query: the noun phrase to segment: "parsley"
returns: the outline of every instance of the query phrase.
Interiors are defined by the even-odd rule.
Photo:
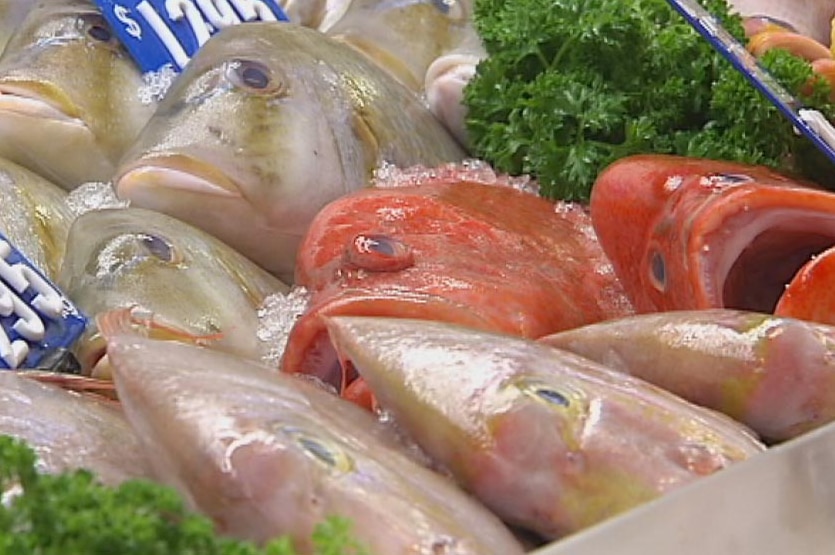
[[[620,157],[641,153],[668,153],[764,164],[829,184],[831,165],[807,140],[795,134],[785,118],[663,0],[475,0],[474,22],[490,56],[477,66],[476,75],[464,91],[468,111],[467,127],[474,154],[492,163],[499,170],[513,174],[529,173],[539,180],[543,196],[585,201],[598,172]],[[808,63],[783,51],[767,53],[761,62],[808,106],[821,110],[827,117],[835,117],[835,110],[829,100],[829,86],[820,78],[810,87],[813,74]],[[709,0],[703,3],[739,40],[745,40],[740,16],[730,15],[726,0]]]

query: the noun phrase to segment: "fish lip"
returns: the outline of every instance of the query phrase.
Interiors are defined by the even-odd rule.
[[[234,180],[211,164],[190,156],[181,154],[169,154],[144,157],[120,169],[114,179],[115,189],[121,198],[130,198],[133,190],[140,188],[168,188],[229,198],[239,198],[243,196],[240,187]]]
[[[827,213],[824,207],[834,202],[830,193],[809,189],[803,197],[791,199],[786,195],[779,208],[775,209],[774,196],[759,197],[752,188],[729,196],[719,205],[713,205],[703,221],[705,232],[691,237],[689,251],[695,255],[695,271],[702,276],[697,296],[701,304],[772,313],[784,289],[773,289],[767,302],[757,305],[742,302],[746,298],[735,289],[735,279],[742,274],[742,265],[758,254],[772,254],[771,260],[776,266],[779,262],[792,273],[786,275],[785,286],[813,255],[835,245],[835,216]],[[793,242],[791,248],[775,249],[766,245],[764,239],[771,237],[784,238],[793,234],[807,240],[799,245]],[[786,253],[795,254],[799,262],[785,262]],[[699,225],[697,218],[692,225]]]
[[[55,86],[48,83],[30,82],[24,81],[20,82],[6,82],[0,83],[0,112],[8,112],[17,114],[22,116],[35,117],[81,126],[87,128],[86,124],[80,117],[81,110]]]
[[[351,368],[346,368],[348,360],[342,360],[329,336],[326,320],[331,316],[372,316],[413,318],[446,322],[484,330],[495,330],[496,326],[470,308],[453,302],[440,296],[398,291],[370,293],[362,290],[348,289],[317,303],[315,299],[311,306],[297,321],[290,332],[281,362],[281,371],[289,373],[300,373],[316,377],[342,393],[350,381]]]

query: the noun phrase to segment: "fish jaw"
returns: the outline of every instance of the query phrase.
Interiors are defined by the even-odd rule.
[[[334,316],[326,323],[340,357],[350,359],[374,392],[382,406],[429,455],[449,469],[458,481],[507,521],[533,529],[552,539],[586,526],[764,450],[748,429],[717,413],[697,407],[641,381],[624,376],[582,358],[524,340],[440,323],[403,319]]]
[[[169,155],[148,158],[122,168],[114,180],[114,187],[118,196],[146,209],[162,212],[192,225],[220,239],[284,281],[292,281],[295,257],[302,233],[286,232],[273,228],[252,204],[235,181],[214,166],[185,155]],[[245,227],[238,222],[249,222]]]

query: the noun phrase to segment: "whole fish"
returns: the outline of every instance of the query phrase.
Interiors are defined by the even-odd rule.
[[[95,473],[102,482],[113,485],[129,479],[150,477],[150,467],[136,435],[119,409],[110,404],[71,392],[52,384],[45,384],[29,378],[23,373],[4,371],[0,373],[0,435],[9,435],[26,441],[35,451],[39,459],[39,470],[50,473],[58,473],[73,469],[85,468]]]
[[[694,405],[634,377],[611,370],[585,358],[529,340],[430,321],[395,318],[333,316],[327,319],[329,332],[340,357],[354,365],[372,389],[381,405],[428,454],[447,467],[458,481],[505,521],[537,532],[548,538],[556,538],[582,529],[761,452],[764,447],[747,428],[718,413]]]
[[[697,404],[717,410],[749,426],[761,436],[771,441],[787,440],[835,420],[835,328],[790,318],[726,309],[710,309],[695,311],[676,311],[642,315],[602,322],[554,334],[540,339],[543,343],[567,350],[652,383]]]
[[[338,515],[352,520],[352,534],[374,554],[401,555],[423,553],[521,555],[522,549],[498,518],[455,486],[453,482],[413,462],[408,457],[379,440],[373,429],[380,425],[373,416],[308,381],[295,379],[234,356],[181,343],[156,341],[129,335],[108,336],[108,348],[118,392],[127,414],[153,459],[158,479],[176,486],[202,511],[213,519],[223,533],[263,542],[280,535],[290,535],[300,553],[311,553],[310,536],[315,525],[327,516]]]
[[[66,203],[67,192],[40,176],[8,160],[0,158],[0,232],[38,268],[53,280],[57,277],[65,252],[67,238],[74,216]]]
[[[402,165],[433,164],[463,159],[464,152],[415,95],[362,55],[312,29],[273,22],[232,26],[216,34],[200,49],[171,88],[119,168],[116,183],[117,194],[134,205],[165,212],[213,234],[279,277],[292,278],[296,250],[314,215],[331,200],[368,185],[374,169],[386,162]]]
[[[88,0],[41,0],[31,10],[0,57],[0,154],[46,177],[65,188],[71,189],[87,181],[108,181],[112,178],[116,163],[153,112],[154,104],[141,102],[139,90],[143,83],[140,71],[118,41],[94,3]]]
[[[313,293],[309,308],[292,328],[282,362],[283,371],[310,373],[344,391],[352,376],[341,368],[330,345],[323,316],[334,314],[396,316],[438,320],[533,338],[589,323],[633,312],[595,237],[586,212],[578,205],[556,205],[530,192],[515,190],[513,180],[478,167],[449,165],[432,169],[414,168],[377,180],[377,187],[355,192],[329,204],[317,215],[300,249],[295,281]]]
[[[590,209],[594,228],[624,287],[639,312],[715,308],[731,308],[767,313],[773,312],[787,284],[811,257],[835,244],[835,194],[793,180],[762,167],[710,160],[659,155],[641,155],[621,159],[602,171],[592,188]]]
[[[402,83],[415,92],[423,92],[425,74],[433,61],[467,41],[478,40],[472,17],[472,0],[352,0],[340,19],[323,31],[329,36],[358,50],[394,76]]]
[[[57,283],[79,309],[92,318],[121,309],[134,309],[133,318],[138,325],[170,337],[200,341],[213,347],[258,360],[269,346],[257,338],[258,319],[257,310],[268,295],[287,292],[287,286],[223,243],[199,230],[164,214],[135,208],[94,210],[79,216],[70,229],[66,256]],[[105,345],[96,325],[90,325],[73,349],[84,373],[91,374],[104,353]],[[108,371],[103,365],[94,375]]]

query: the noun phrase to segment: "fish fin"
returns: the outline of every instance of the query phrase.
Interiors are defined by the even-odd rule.
[[[139,335],[153,339],[170,340],[204,346],[223,338],[223,333],[205,334],[200,335],[154,320],[153,313],[142,311],[137,305],[128,308],[111,310],[97,315],[96,324],[101,334],[107,339],[120,334]]]

